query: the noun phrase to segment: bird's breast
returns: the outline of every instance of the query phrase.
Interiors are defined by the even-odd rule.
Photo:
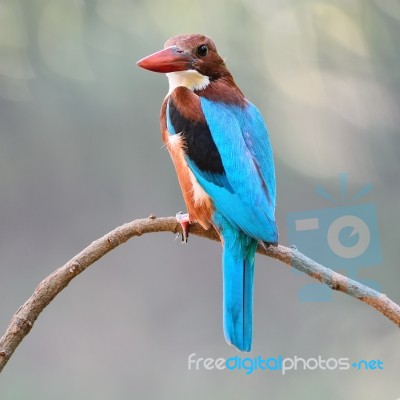
[[[210,226],[214,209],[211,199],[198,182],[188,165],[186,159],[186,152],[187,146],[183,132],[171,132],[171,126],[168,130],[167,118],[163,112],[168,109],[165,103],[162,108],[161,119],[162,139],[171,156],[189,215],[190,219],[199,222],[206,230]]]
[[[200,185],[188,166],[188,165],[184,156],[184,146],[185,146],[183,137],[179,134],[171,134],[167,131],[166,135],[167,135],[168,144],[167,146],[170,153],[173,159],[177,161],[178,168],[182,174],[188,175],[188,179],[191,183],[191,187],[188,191],[192,194],[193,204],[197,207],[201,207],[205,205],[210,199],[208,195]]]

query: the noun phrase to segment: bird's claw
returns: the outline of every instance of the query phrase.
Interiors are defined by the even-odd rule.
[[[182,239],[182,243],[186,243],[188,242],[189,232],[190,221],[189,216],[188,214],[185,214],[181,212],[179,212],[176,214],[176,218],[177,222],[181,225],[182,232],[181,235]]]

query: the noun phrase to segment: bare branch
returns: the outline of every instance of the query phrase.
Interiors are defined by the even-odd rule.
[[[16,349],[23,339],[31,330],[35,321],[43,310],[69,283],[75,277],[110,251],[133,237],[155,232],[168,232],[177,233],[181,232],[181,228],[174,217],[162,218],[151,216],[146,219],[141,219],[122,225],[92,243],[69,261],[46,278],[39,284],[30,298],[19,309],[12,318],[4,335],[0,340],[0,373]],[[305,273],[315,279],[327,285],[334,290],[340,291],[356,298],[370,305],[400,327],[400,307],[386,296],[356,281],[347,278],[313,261],[294,248],[280,246],[265,248],[259,245],[258,252],[276,259]],[[212,229],[206,231],[197,224],[193,224],[190,228],[190,234],[218,241],[219,237],[216,231]]]

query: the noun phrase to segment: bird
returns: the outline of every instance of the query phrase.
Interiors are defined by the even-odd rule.
[[[167,74],[169,90],[161,106],[160,121],[162,139],[171,156],[188,213],[184,214],[178,213],[177,218],[182,226],[184,240],[188,240],[186,232],[191,223],[197,222],[205,229],[215,228],[220,237],[222,245],[223,327],[226,341],[242,352],[250,352],[252,347],[253,327],[254,264],[258,242],[265,246],[278,246],[278,231],[275,218],[276,196],[276,183],[273,153],[266,125],[260,112],[243,94],[236,84],[223,59],[218,53],[215,43],[210,37],[202,34],[175,35],[167,40],[163,49],[139,60],[136,65],[150,71]]]

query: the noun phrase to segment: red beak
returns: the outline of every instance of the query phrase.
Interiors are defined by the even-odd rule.
[[[137,64],[139,67],[155,72],[166,73],[180,71],[190,70],[193,62],[192,56],[178,49],[176,46],[171,46],[148,56],[138,61]]]

